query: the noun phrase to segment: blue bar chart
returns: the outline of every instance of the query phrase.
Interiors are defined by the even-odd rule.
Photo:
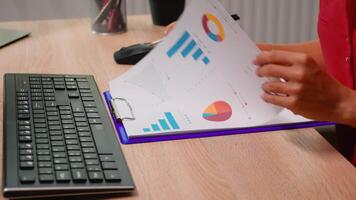
[[[182,35],[172,47],[167,51],[167,55],[169,58],[173,58],[177,53],[181,54],[183,58],[187,58],[190,54],[195,61],[201,60],[206,66],[210,63],[210,59],[206,56],[205,56],[203,51],[198,45],[198,44],[191,36],[186,30]]]
[[[166,131],[173,130],[177,130],[181,129],[177,121],[174,116],[171,112],[165,112],[164,114],[165,118],[161,119],[158,119],[158,123],[155,123],[151,124],[150,128],[143,128],[143,132],[147,133],[152,132]]]

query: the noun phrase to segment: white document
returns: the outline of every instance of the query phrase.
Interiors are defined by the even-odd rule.
[[[173,31],[147,56],[139,63],[126,73],[110,82],[110,92],[113,97],[125,99],[132,109],[133,119],[123,121],[128,137],[155,136],[165,134],[174,134],[229,129],[258,126],[274,123],[287,123],[307,120],[303,118],[296,117],[288,111],[284,111],[280,108],[264,102],[260,96],[263,92],[260,85],[267,80],[259,77],[255,74],[257,67],[251,63],[260,51],[254,43],[231,17],[217,0],[193,0],[181,17]]]

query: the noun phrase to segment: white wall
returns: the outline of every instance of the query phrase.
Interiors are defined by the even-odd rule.
[[[313,39],[316,35],[316,24],[319,0],[221,0],[230,13],[238,13],[242,19],[240,23],[244,30],[256,41],[280,42],[287,43],[303,41]],[[18,20],[66,18],[86,17],[90,15],[90,2],[94,0],[0,0],[0,21]],[[127,0],[127,8],[129,14],[144,14],[149,12],[148,0]]]

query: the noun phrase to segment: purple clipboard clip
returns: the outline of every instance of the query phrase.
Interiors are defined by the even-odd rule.
[[[226,130],[209,132],[189,133],[173,135],[159,136],[146,137],[134,138],[129,138],[126,132],[124,125],[118,121],[115,115],[112,111],[110,102],[112,97],[109,91],[105,91],[103,95],[104,95],[106,104],[111,113],[111,117],[113,121],[119,137],[122,144],[131,144],[140,143],[155,142],[173,140],[188,139],[192,138],[211,137],[227,135],[244,134],[260,132],[274,131],[283,130],[305,128],[330,125],[334,125],[336,123],[328,122],[318,122],[314,121],[289,124],[277,125],[271,125],[255,127],[242,128],[230,130]]]

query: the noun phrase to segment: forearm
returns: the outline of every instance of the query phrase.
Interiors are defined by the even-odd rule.
[[[256,45],[260,48],[260,49],[264,51],[279,50],[293,52],[303,53],[307,54],[313,58],[317,63],[320,66],[324,66],[324,61],[319,40],[315,40],[307,42],[296,44],[275,44],[261,43]]]

